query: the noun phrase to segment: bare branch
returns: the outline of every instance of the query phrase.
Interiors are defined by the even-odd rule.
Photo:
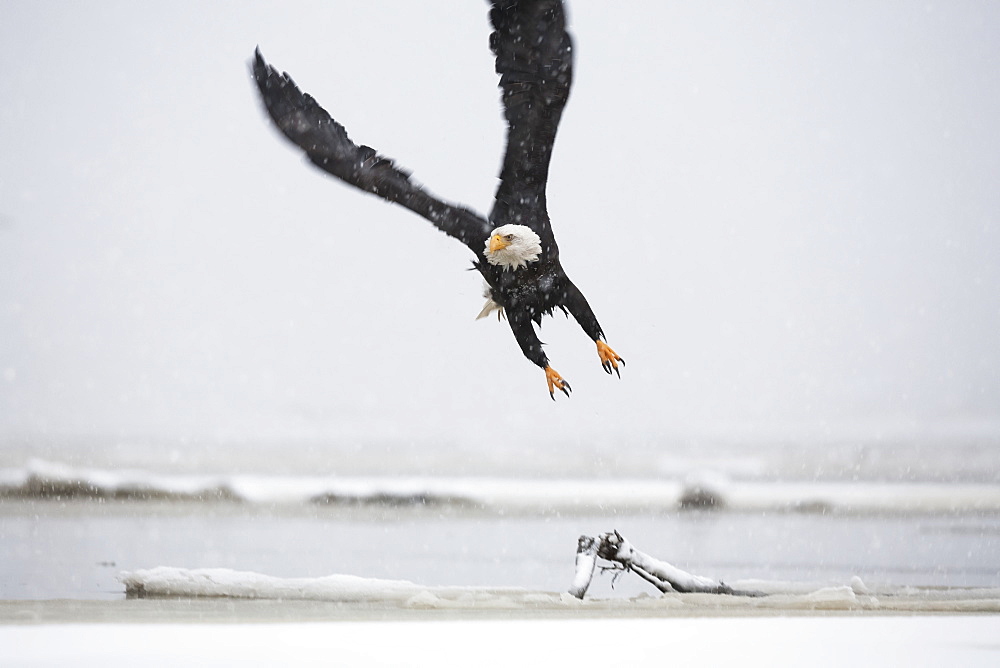
[[[568,593],[582,600],[590,585],[595,567],[598,548],[598,539],[591,536],[581,535],[578,540],[578,547],[576,557],[576,566],[575,577]]]
[[[612,563],[612,567],[632,572],[648,582],[662,592],[726,594],[748,596],[758,596],[758,592],[736,591],[721,581],[689,573],[666,562],[655,558],[634,548],[619,532],[615,531],[604,534],[597,538],[585,535],[579,537],[576,561],[576,573],[569,593],[583,600],[592,579],[598,557]]]

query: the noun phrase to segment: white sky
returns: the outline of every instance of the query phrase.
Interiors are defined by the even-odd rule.
[[[606,377],[585,334],[559,315],[541,329],[553,365],[576,389],[571,400],[549,401],[542,373],[523,358],[506,324],[472,320],[483,303],[468,251],[410,212],[362,194],[312,169],[266,122],[246,67],[255,45],[344,123],[352,137],[394,158],[439,196],[489,212],[505,137],[488,37],[487,5],[479,2],[6,2],[0,29],[0,428],[0,440],[95,437],[189,440],[390,440],[495,449],[516,442],[535,448],[617,439],[624,447],[719,437],[750,440],[955,430],[1000,433],[1000,6],[994,2],[571,3],[571,26],[576,42],[575,84],[557,141],[549,189],[550,212],[567,271],[588,297],[612,344],[628,361],[622,380]]]

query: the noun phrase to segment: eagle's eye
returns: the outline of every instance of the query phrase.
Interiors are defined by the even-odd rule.
[[[505,234],[505,238],[508,242],[513,240],[514,239],[514,235],[512,234],[507,234],[506,236]]]

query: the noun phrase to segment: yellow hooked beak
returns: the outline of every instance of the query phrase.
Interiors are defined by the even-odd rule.
[[[490,239],[489,248],[491,252],[495,252],[499,250],[503,249],[509,246],[511,244],[509,242],[498,234],[494,234]]]

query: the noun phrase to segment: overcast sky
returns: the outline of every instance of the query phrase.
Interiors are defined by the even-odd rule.
[[[576,392],[551,403],[541,371],[523,358],[506,324],[473,320],[483,302],[468,250],[413,214],[343,185],[311,167],[270,126],[255,96],[247,65],[255,46],[319,100],[355,139],[393,157],[438,196],[489,212],[503,148],[504,132],[483,2],[5,2],[0,37],[0,439],[30,442],[56,438],[152,438],[169,441],[405,441],[497,450],[512,442],[534,448],[616,439],[625,446],[683,439],[789,439],[955,431],[1000,434],[1000,4],[992,2],[571,3],[569,20],[576,44],[575,82],[557,139],[549,186],[550,212],[566,269],[593,306],[612,346],[628,361],[621,380],[603,374],[593,345],[575,323],[556,316],[541,328],[550,359]]]

